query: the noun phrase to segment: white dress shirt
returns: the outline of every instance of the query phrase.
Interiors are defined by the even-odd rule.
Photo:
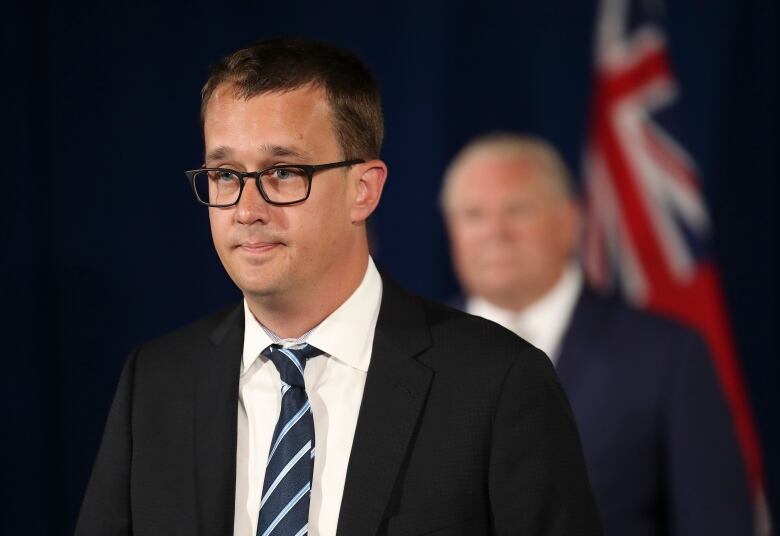
[[[500,308],[479,297],[469,298],[466,305],[467,312],[493,321],[509,329],[546,353],[554,363],[557,359],[562,339],[570,320],[583,285],[582,269],[575,263],[571,263],[564,270],[561,276],[554,286],[538,300],[519,312]]]
[[[272,343],[291,345],[303,340],[326,354],[308,360],[304,370],[305,389],[312,408],[315,433],[315,455],[309,517],[309,534],[313,536],[335,535],[349,458],[369,364],[382,293],[382,280],[371,258],[362,281],[353,294],[335,311],[312,330],[298,340],[281,340],[258,323],[244,301],[245,329],[242,366],[239,388],[234,536],[255,536],[266,465],[274,429],[281,409],[281,380],[275,365],[259,353]]]

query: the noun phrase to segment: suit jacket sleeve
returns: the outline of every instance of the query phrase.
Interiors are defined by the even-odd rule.
[[[107,421],[104,433],[76,527],[75,536],[127,536],[132,535],[130,501],[130,468],[132,444],[131,425],[131,415],[134,369],[137,352],[134,352],[125,364]]]
[[[578,434],[571,410],[549,360],[541,351],[533,349],[515,362],[504,381],[494,419],[489,478],[489,490],[494,530],[497,535],[526,534],[545,536],[577,534],[583,536],[602,534],[595,501],[588,479]]]
[[[753,534],[752,517],[746,475],[738,447],[731,418],[712,366],[712,360],[699,336],[688,334],[679,344],[680,356],[669,385],[668,407],[665,412],[666,442],[663,453],[667,459],[665,480],[669,483],[668,503],[670,534],[677,535],[700,534],[720,535]]]

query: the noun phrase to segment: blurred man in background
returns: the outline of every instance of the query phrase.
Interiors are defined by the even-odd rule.
[[[726,404],[721,394],[707,350],[697,335],[664,319],[635,311],[588,288],[576,257],[581,215],[564,162],[550,145],[538,139],[500,133],[481,137],[468,144],[455,158],[446,173],[441,196],[456,272],[466,295],[456,304],[470,313],[493,320],[533,343],[551,358],[572,404],[582,440],[588,467],[607,535],[669,534],[752,535],[752,522],[746,478]]]

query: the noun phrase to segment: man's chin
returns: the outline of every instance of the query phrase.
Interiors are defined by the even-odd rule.
[[[234,283],[241,291],[244,296],[249,299],[260,299],[272,297],[281,291],[281,286],[279,282],[265,274],[262,278],[258,275],[247,276],[245,273],[237,277],[232,277]]]
[[[245,297],[253,299],[267,299],[280,294],[281,290],[279,286],[267,281],[262,282],[250,281],[243,281],[237,285]]]
[[[479,285],[477,294],[483,297],[495,305],[512,309],[520,294],[516,278],[503,280],[499,279],[491,279],[488,277],[482,277],[483,284]]]
[[[518,286],[518,276],[516,272],[516,268],[511,270],[503,267],[499,268],[493,268],[480,270],[478,280],[481,287],[491,288],[489,289],[502,292],[506,291],[510,292],[516,290]]]
[[[281,277],[283,268],[277,263],[269,263],[265,261],[258,262],[258,259],[242,259],[238,262],[233,263],[233,269],[229,274],[232,280],[245,296],[250,296],[260,298],[265,298],[273,295],[281,291],[284,284],[284,277]]]

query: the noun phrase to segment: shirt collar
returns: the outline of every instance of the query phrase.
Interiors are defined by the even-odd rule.
[[[243,353],[242,360],[242,374],[247,372],[264,349],[276,342],[272,337],[269,331],[265,330],[261,324],[257,321],[248,306],[246,299],[244,299],[244,324],[245,322]]]
[[[559,346],[564,333],[568,325],[582,287],[582,275],[580,267],[575,263],[571,263],[565,270],[554,287],[540,299],[519,313],[517,320],[518,326],[523,329],[535,334],[536,341],[531,341],[555,361],[557,357]]]
[[[363,372],[367,372],[370,361],[372,343],[382,297],[382,282],[373,260],[369,257],[366,272],[360,284],[350,297],[318,325],[298,339],[294,340],[285,339],[281,340],[257,321],[249,309],[247,302],[244,300],[245,325],[242,367],[242,374],[250,368],[262,351],[271,344],[298,343],[304,341],[323,351],[327,355]]]

